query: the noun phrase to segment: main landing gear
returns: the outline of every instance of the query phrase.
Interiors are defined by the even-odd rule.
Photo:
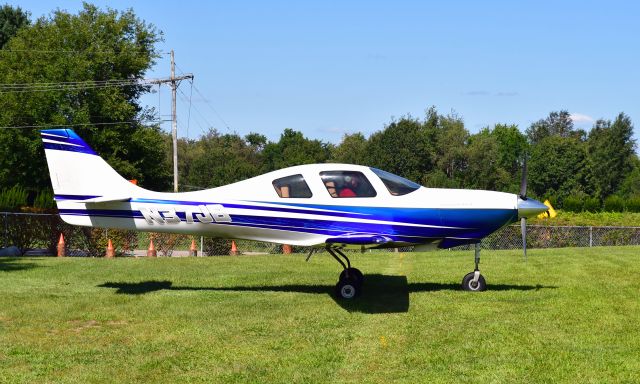
[[[484,277],[480,273],[479,269],[480,255],[480,243],[475,243],[475,267],[474,271],[469,273],[465,275],[462,281],[462,289],[466,291],[486,291],[486,283]]]
[[[356,268],[351,267],[349,260],[340,249],[334,248],[326,247],[327,252],[342,265],[343,270],[340,274],[338,282],[336,285],[336,295],[343,299],[352,299],[361,294],[364,277],[361,271]]]

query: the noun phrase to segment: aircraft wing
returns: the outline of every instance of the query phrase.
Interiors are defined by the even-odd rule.
[[[388,237],[376,234],[347,234],[339,236],[329,238],[324,241],[328,244],[337,244],[360,245],[375,245],[379,246],[387,243],[391,243],[392,239]]]

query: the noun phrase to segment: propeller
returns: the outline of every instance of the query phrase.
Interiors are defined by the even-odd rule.
[[[519,195],[522,200],[527,200],[526,194],[527,190],[527,158],[525,154],[523,164],[521,180],[520,191]]]
[[[526,217],[532,217],[541,213],[549,210],[548,206],[534,199],[530,199],[526,196],[527,192],[527,157],[525,153],[523,164],[521,183],[520,188],[520,192],[518,196],[518,214],[521,220],[521,229],[523,248],[523,255],[526,262],[527,260],[527,247],[526,236],[527,232],[526,221]]]

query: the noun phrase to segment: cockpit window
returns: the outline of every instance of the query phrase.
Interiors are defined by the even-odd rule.
[[[289,176],[282,178],[277,179],[273,181],[273,185],[279,197],[284,198],[308,198],[312,197],[312,193],[309,188],[304,178],[300,173],[295,175]]]
[[[376,191],[365,176],[361,172],[353,171],[326,171],[324,172],[320,172],[320,176],[328,192],[332,197],[337,198],[362,197],[376,197]]]
[[[420,185],[404,178],[388,172],[378,169],[374,168],[370,168],[381,180],[387,188],[392,195],[397,196],[405,195],[414,191],[420,188]]]

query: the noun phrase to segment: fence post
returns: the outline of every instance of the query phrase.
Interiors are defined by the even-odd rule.
[[[8,247],[8,214],[6,211],[4,214],[5,230],[4,243],[4,247]]]
[[[203,236],[201,236],[200,239],[200,256],[204,256],[203,249]]]
[[[589,228],[589,247],[592,247],[593,245],[593,228],[591,225]]]

